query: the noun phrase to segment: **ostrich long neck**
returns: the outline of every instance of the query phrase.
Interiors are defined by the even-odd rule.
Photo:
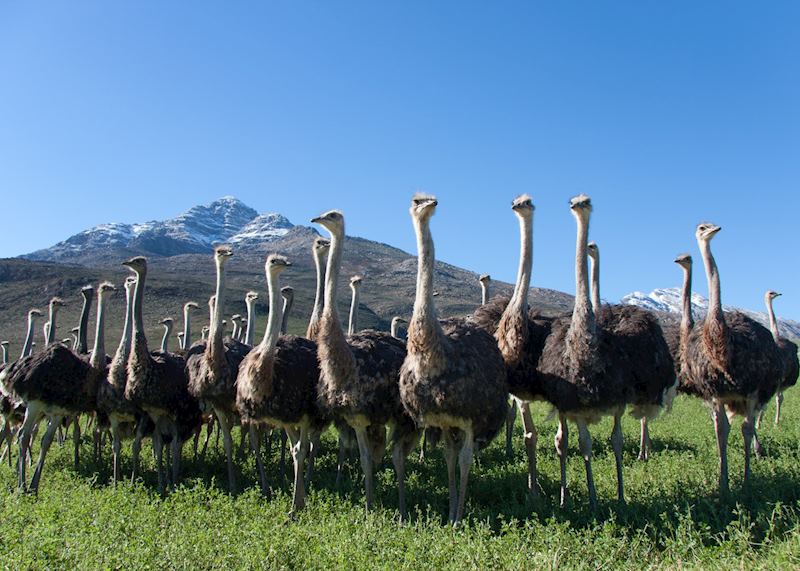
[[[1,347],[0,345],[0,350],[2,350],[2,364],[7,364],[8,362],[8,354],[7,347],[6,345],[2,345]]]
[[[90,360],[90,364],[94,369],[101,370],[105,368],[106,362],[106,355],[104,341],[104,334],[106,306],[106,296],[102,294],[98,294],[98,300],[97,317],[95,338]]]
[[[358,316],[359,294],[359,285],[354,287],[351,287],[352,291],[351,305],[350,307],[349,320],[348,335],[354,335],[358,330]]]
[[[724,323],[724,315],[722,309],[720,279],[718,269],[714,258],[710,248],[710,243],[707,239],[700,242],[700,248],[704,263],[708,283],[709,293],[709,299],[707,319],[720,323]]]
[[[433,285],[435,258],[435,251],[428,218],[420,219],[415,217],[414,221],[418,250],[418,268],[415,299],[412,318],[408,328],[408,353],[414,353],[426,357],[430,362],[437,361],[443,365],[443,333],[440,325],[436,317],[433,293]]]
[[[601,305],[600,298],[600,256],[599,251],[596,251],[593,256],[590,257],[591,269],[591,303],[593,312],[596,318],[599,314]]]
[[[682,339],[687,336],[689,332],[694,326],[694,322],[692,312],[692,266],[683,267],[684,271],[684,277],[681,298],[682,302],[681,335]]]
[[[88,350],[88,345],[87,336],[90,308],[93,297],[93,290],[82,292],[84,299],[79,323],[77,354],[85,354]]]
[[[47,333],[46,340],[46,345],[49,345],[53,343],[55,339],[56,327],[56,319],[58,310],[58,306],[51,302],[49,309],[49,317]]]
[[[34,336],[35,316],[30,314],[29,313],[28,320],[28,325],[26,337],[21,354],[21,359],[31,354],[32,350],[33,336]]]
[[[173,326],[171,322],[166,322],[168,323],[164,323],[165,330],[162,338],[161,345],[161,352],[165,353],[168,352],[168,345],[172,330]]]
[[[779,341],[780,335],[777,322],[773,308],[773,299],[770,297],[766,297],[766,304],[769,318],[770,330],[775,341]]]
[[[532,216],[518,215],[520,226],[520,258],[517,278],[513,295],[502,315],[498,324],[496,335],[501,352],[507,364],[516,363],[522,355],[527,337],[527,328],[528,320],[527,309],[532,267]]]
[[[282,313],[282,319],[280,329],[280,334],[286,334],[288,331],[288,324],[289,314],[293,305],[293,296],[289,296],[284,298],[283,302]]]
[[[117,372],[124,367],[130,354],[131,344],[131,339],[133,303],[133,286],[126,285],[126,311],[123,332],[120,342],[111,364],[108,377],[109,381],[119,389],[124,389],[124,386],[118,386],[117,381],[124,381],[125,377]]]
[[[184,306],[184,334],[182,343],[180,347],[184,350],[188,349],[191,345],[191,307]]]
[[[579,341],[586,342],[591,342],[596,334],[595,321],[595,316],[591,306],[589,291],[589,282],[587,258],[588,254],[587,249],[589,225],[588,217],[577,216],[577,231],[575,268],[576,292],[574,307],[567,341],[574,343]]]
[[[486,305],[489,295],[489,288],[488,284],[484,281],[480,281],[482,298],[481,305]]]
[[[526,315],[530,285],[532,268],[532,217],[522,216],[518,216],[520,228],[520,257],[517,278],[514,291],[508,307],[512,307],[516,311]]]
[[[260,352],[261,365],[264,365],[274,357],[275,350],[281,331],[281,325],[283,317],[283,304],[281,303],[280,286],[280,279],[277,274],[273,276],[271,271],[267,271],[267,280],[269,304],[270,309],[265,333],[261,343]]]
[[[251,347],[254,341],[255,331],[255,299],[248,298],[246,302],[247,308],[247,326],[244,343]]]
[[[323,262],[322,250],[314,249],[314,259],[317,277],[316,290],[314,305],[311,317],[309,323],[307,337],[311,337],[314,330],[318,325],[322,313],[325,294],[326,270],[326,266]]]
[[[356,373],[356,364],[355,359],[348,345],[342,328],[336,303],[337,285],[340,269],[344,236],[344,225],[340,230],[332,231],[331,236],[329,254],[325,281],[324,304],[320,326],[320,331],[317,339],[321,355],[320,363],[327,380],[334,383]]]
[[[210,338],[207,347],[208,352],[207,355],[210,360],[215,360],[222,357],[224,351],[223,340],[223,313],[225,284],[224,263],[221,259],[217,259],[217,281],[213,317],[211,325]]]
[[[146,269],[142,269],[136,272],[137,277],[135,284],[133,303],[133,325],[132,330],[133,340],[128,364],[129,376],[131,371],[137,374],[141,374],[141,370],[137,370],[143,363],[149,363],[150,357],[148,350],[143,318],[143,301],[146,278]]]

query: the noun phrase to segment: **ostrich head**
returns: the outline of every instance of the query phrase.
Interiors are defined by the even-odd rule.
[[[214,253],[214,257],[217,264],[224,264],[233,254],[233,250],[231,246],[225,245],[220,245],[215,248]]]
[[[98,287],[98,291],[99,295],[103,295],[107,296],[116,291],[117,291],[116,287],[110,282],[102,282]]]
[[[332,234],[343,234],[344,230],[344,217],[341,211],[336,210],[332,210],[310,220],[313,223],[319,224],[328,230]]]
[[[528,194],[521,194],[512,201],[512,209],[518,216],[531,216],[535,208],[533,204],[532,199]]]
[[[50,301],[49,304],[52,309],[56,310],[61,307],[63,307],[67,304],[61,298],[57,297],[53,297]]]
[[[130,269],[134,272],[139,276],[147,271],[147,259],[142,256],[136,256],[122,263],[122,264]]]
[[[170,329],[173,325],[174,321],[171,317],[167,317],[158,322],[166,327]]]
[[[136,277],[134,276],[129,276],[125,278],[124,286],[126,290],[127,291],[134,287],[136,282]]]
[[[709,222],[703,222],[697,225],[696,232],[696,237],[699,242],[709,242],[721,229],[721,227]]]
[[[421,193],[417,193],[413,197],[411,202],[410,213],[413,219],[418,220],[428,220],[435,212],[438,201],[434,196]]]
[[[765,294],[765,299],[768,300],[772,300],[782,295],[781,293],[773,291],[774,290],[768,290]]]
[[[89,285],[87,285],[82,287],[81,291],[81,295],[86,299],[90,298],[93,294],[94,290],[93,286]]]
[[[599,249],[595,241],[590,241],[587,245],[587,252],[590,258],[596,261],[598,257],[599,253]]]
[[[292,300],[294,296],[294,288],[290,286],[285,286],[281,288],[281,294],[284,299],[288,300]]]
[[[190,312],[191,310],[195,310],[199,309],[199,305],[195,302],[191,301],[184,304],[184,311],[186,312]]]
[[[693,260],[691,255],[687,253],[683,253],[678,255],[673,261],[680,266],[685,269],[690,269],[692,265]]]
[[[484,283],[482,284],[487,284],[491,281],[491,277],[490,274],[483,274],[479,276],[479,282]]]
[[[314,241],[313,246],[314,251],[318,253],[323,256],[327,255],[330,247],[330,241],[326,239],[321,237],[317,237]]]
[[[407,324],[408,322],[407,320],[399,316],[394,316],[392,319],[392,325],[396,325]]]
[[[254,291],[248,291],[246,294],[245,299],[246,303],[249,303],[254,301],[258,299],[258,293]]]
[[[78,327],[74,327],[70,329],[70,333],[75,334],[76,334],[79,332],[80,328]]]
[[[580,194],[570,199],[569,206],[574,216],[583,222],[587,221],[593,209],[590,197],[584,194]]]
[[[285,257],[277,254],[272,254],[267,257],[265,264],[265,270],[272,276],[276,276],[293,264]]]
[[[37,309],[31,309],[28,313],[29,320],[30,319],[34,319],[43,315],[41,311]]]
[[[231,316],[231,321],[235,323],[236,325],[241,320],[242,316],[239,314],[235,314]]]
[[[351,277],[349,284],[351,288],[351,289],[355,290],[359,288],[360,288],[361,285],[363,280],[363,277],[359,275],[356,275]]]

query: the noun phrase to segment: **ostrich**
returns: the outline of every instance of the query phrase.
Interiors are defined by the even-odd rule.
[[[2,363],[3,365],[8,364],[8,351],[9,341],[3,341],[1,342],[0,343],[0,348],[2,351]]]
[[[147,259],[139,256],[122,263],[136,274],[133,302],[132,344],[127,363],[127,381],[124,395],[132,404],[146,413],[154,423],[153,443],[157,466],[159,491],[163,493],[165,489],[165,471],[163,467],[163,457],[164,435],[170,435],[172,452],[172,480],[177,483],[180,470],[181,452],[184,434],[181,429],[188,426],[192,432],[200,419],[200,411],[197,401],[188,393],[184,359],[171,353],[151,353],[148,349],[144,328],[143,304],[147,273]]]
[[[289,313],[293,307],[294,299],[294,289],[290,286],[285,286],[281,288],[280,293],[283,300],[282,316],[282,320],[280,328],[280,333],[284,335],[288,333],[288,329]]]
[[[178,339],[179,348],[181,351],[185,351],[184,346],[184,332],[179,332],[175,335]]]
[[[255,328],[256,324],[255,319],[255,306],[258,299],[258,293],[254,291],[248,291],[245,297],[245,301],[247,309],[247,324],[244,342],[245,345],[252,347],[255,340]]]
[[[771,290],[766,292],[765,297],[765,301],[769,317],[770,329],[771,333],[780,353],[784,367],[784,374],[780,380],[776,396],[776,406],[775,425],[779,424],[781,413],[781,406],[784,398],[783,394],[784,390],[793,386],[797,383],[800,365],[798,362],[798,348],[796,344],[784,338],[780,335],[777,322],[773,308],[773,300],[783,294]],[[757,443],[757,452],[759,447]]]
[[[206,341],[207,341],[209,330],[209,326],[203,326],[201,330],[201,341],[205,342]]]
[[[161,343],[160,351],[163,353],[168,353],[168,346],[172,331],[174,323],[173,319],[169,317],[166,318],[162,319],[159,323],[164,326],[164,332]]]
[[[358,324],[358,312],[360,293],[360,289],[363,280],[362,276],[358,275],[351,277],[349,284],[352,291],[351,305],[350,309],[348,331],[348,335],[351,336],[359,331]]]
[[[600,249],[595,242],[589,242],[587,247],[591,268],[591,290],[592,308],[600,328],[611,340],[628,387],[627,401],[631,406],[631,415],[640,420],[640,460],[648,460],[649,436],[648,421],[657,417],[663,408],[670,409],[677,390],[677,377],[673,358],[661,327],[652,312],[634,306],[624,305],[600,305]],[[615,431],[622,429],[617,426],[621,419],[615,416]],[[621,470],[621,456],[617,460],[618,470]],[[614,453],[621,455],[621,448]],[[621,482],[621,471],[618,476]]]
[[[318,236],[314,241],[312,248],[312,254],[316,269],[316,289],[314,305],[307,330],[305,337],[315,342],[319,328],[319,324],[323,310],[324,296],[324,291],[326,279],[326,260],[330,246],[330,241]]]
[[[79,332],[80,328],[78,327],[73,327],[70,331],[70,332],[72,336],[72,350],[77,352],[77,348],[79,343]]]
[[[56,328],[56,320],[57,314],[60,308],[66,305],[62,299],[58,297],[53,297],[49,303],[49,319],[47,323],[45,323],[45,344],[50,345],[55,342]]]
[[[319,374],[315,343],[301,337],[281,335],[282,309],[279,303],[279,277],[281,272],[291,265],[285,257],[272,254],[268,257],[265,265],[270,309],[267,327],[263,341],[247,355],[241,365],[237,381],[237,407],[243,420],[249,424],[251,445],[255,454],[263,493],[268,493],[266,478],[260,448],[259,425],[275,426],[284,429],[291,440],[294,465],[294,490],[292,506],[292,514],[305,506],[304,463],[309,451],[309,432],[318,428],[320,415],[316,405],[316,391]]]
[[[429,224],[438,202],[433,196],[417,195],[413,198],[410,211],[416,233],[418,248],[418,267],[416,296],[406,344],[408,353],[402,367],[400,379],[400,395],[405,408],[419,426],[440,428],[444,437],[450,496],[449,520],[455,524],[462,519],[468,479],[474,449],[486,446],[497,434],[506,419],[508,393],[503,359],[495,341],[487,332],[472,323],[455,319],[440,323],[436,318],[433,294],[435,252]],[[460,488],[456,488],[456,458],[460,467]]]
[[[133,311],[133,299],[136,277],[130,276],[126,280],[124,285],[126,296],[126,310],[123,331],[118,347],[110,363],[107,376],[99,385],[97,395],[97,411],[108,417],[111,431],[112,443],[112,478],[115,485],[120,477],[120,465],[121,443],[123,428],[131,427],[138,421],[142,423],[142,431],[144,427],[144,419],[141,411],[125,398],[125,391],[127,380],[127,362],[129,358],[132,343]],[[133,455],[134,459],[134,469],[133,477],[135,481],[141,435],[137,429],[137,437],[134,443]]]
[[[182,350],[186,351],[192,346],[191,323],[191,312],[199,309],[199,305],[195,302],[191,301],[184,304],[183,309],[184,330],[180,347]]]
[[[233,329],[230,336],[233,340],[239,340],[239,336],[242,329],[241,322],[241,314],[235,314],[231,316],[231,320],[233,324]]]
[[[42,312],[37,309],[31,309],[28,313],[28,325],[27,332],[20,359],[31,355],[34,344],[35,344],[33,340],[34,334],[35,322],[37,318],[43,316]]]
[[[692,284],[693,260],[690,254],[684,253],[677,256],[673,261],[681,267],[683,274],[683,280],[681,292],[681,319],[679,324],[670,324],[663,328],[664,336],[674,363],[676,377],[678,378],[678,391],[684,391],[682,357],[684,353],[689,334],[694,326],[694,320],[692,310]],[[642,434],[643,446],[650,441],[646,431]],[[640,456],[640,460],[647,459]]]
[[[243,316],[241,319],[241,324],[236,340],[243,343],[248,325],[248,322],[247,318]]]
[[[61,344],[53,343],[37,354],[19,361],[13,366],[9,374],[9,382],[13,389],[26,403],[27,407],[24,421],[19,435],[20,451],[18,466],[18,488],[26,489],[25,465],[34,426],[43,415],[48,417],[48,427],[42,439],[39,459],[30,484],[31,491],[37,491],[46,456],[54,436],[64,417],[94,411],[99,381],[107,374],[107,364],[104,343],[104,333],[107,297],[116,289],[112,284],[105,282],[98,287],[97,325],[93,351],[88,361]],[[75,464],[77,469],[79,434],[76,430],[75,447]]]
[[[491,276],[488,274],[483,274],[478,277],[481,289],[481,305],[486,305],[490,297],[489,291],[491,280]]]
[[[408,321],[399,316],[393,316],[391,323],[390,330],[392,337],[403,340],[400,334],[400,329],[401,325],[407,325]]]
[[[326,414],[345,423],[355,430],[362,468],[365,475],[365,496],[367,512],[371,509],[374,492],[373,469],[382,456],[386,446],[386,425],[390,427],[393,460],[398,482],[399,508],[401,518],[405,516],[405,458],[420,435],[412,420],[404,411],[399,398],[399,371],[405,357],[405,348],[402,342],[385,333],[368,330],[346,337],[342,329],[336,304],[337,284],[340,271],[345,230],[345,221],[341,212],[333,210],[314,218],[312,222],[322,225],[331,235],[324,293],[325,300],[317,337],[320,376],[318,390],[321,407]]]
[[[584,459],[591,509],[596,508],[596,494],[591,466],[592,444],[587,424],[598,421],[603,415],[612,414],[615,419],[611,442],[617,464],[618,499],[624,501],[621,462],[622,436],[619,419],[626,405],[627,386],[625,378],[615,360],[612,337],[599,327],[590,301],[589,282],[587,267],[589,222],[592,208],[590,197],[581,194],[571,199],[570,208],[577,223],[576,258],[576,295],[572,315],[554,319],[540,358],[538,367],[546,399],[559,411],[559,426],[555,441],[561,472],[561,507],[567,502],[566,467],[568,444],[568,420],[573,420],[577,425],[579,433],[579,449]]]
[[[218,246],[215,250],[214,258],[217,272],[216,290],[213,307],[213,318],[211,324],[210,337],[202,351],[189,357],[186,366],[189,377],[189,392],[196,398],[204,402],[208,408],[212,409],[219,423],[222,434],[227,463],[229,488],[232,493],[237,489],[233,461],[233,448],[231,429],[237,420],[235,383],[240,364],[250,348],[234,339],[223,339],[223,316],[225,285],[225,263],[234,254],[230,246]]]
[[[524,440],[528,464],[528,492],[537,497],[539,493],[536,452],[538,437],[530,409],[530,402],[543,399],[543,391],[537,367],[545,339],[550,331],[551,320],[543,318],[528,308],[528,302],[532,268],[533,246],[533,220],[534,208],[531,197],[522,194],[512,202],[512,210],[518,219],[520,232],[520,260],[515,287],[511,298],[496,297],[476,310],[472,321],[494,336],[504,360],[508,377],[508,387],[521,412],[524,430]],[[511,439],[514,417],[509,412],[506,425],[506,449],[508,457],[512,455]]]
[[[780,354],[769,330],[740,312],[723,313],[718,269],[710,248],[710,242],[721,228],[711,223],[700,223],[695,234],[703,260],[709,289],[709,303],[707,315],[702,323],[692,329],[682,356],[684,383],[688,391],[699,396],[711,405],[720,459],[719,489],[722,496],[728,493],[727,441],[730,428],[729,418],[737,414],[743,415],[742,433],[744,440],[744,483],[749,481],[751,444],[755,433],[754,423],[758,413],[777,390],[782,371]]]
[[[94,288],[90,285],[86,285],[81,290],[81,294],[83,298],[83,303],[79,323],[77,353],[80,354],[86,354],[88,351],[88,347],[87,336],[90,311],[94,296]]]

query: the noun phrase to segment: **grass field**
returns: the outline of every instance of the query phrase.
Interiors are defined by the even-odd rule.
[[[697,401],[680,396],[671,414],[651,424],[654,452],[648,463],[637,462],[638,423],[628,418],[625,423],[625,469],[627,506],[616,504],[613,454],[609,445],[610,421],[594,426],[595,476],[600,501],[597,513],[588,511],[583,463],[577,452],[577,435],[571,432],[569,477],[572,505],[563,510],[558,507],[558,462],[552,446],[556,423],[546,420],[546,408],[534,407],[540,431],[539,460],[544,499],[537,504],[526,499],[524,455],[520,440],[515,441],[515,459],[506,461],[500,439],[480,455],[470,477],[466,524],[456,530],[446,524],[446,473],[440,450],[431,453],[425,463],[411,460],[408,481],[411,516],[408,524],[398,525],[391,462],[386,461],[378,473],[379,508],[365,516],[359,472],[354,463],[347,482],[338,493],[334,486],[335,465],[334,436],[329,432],[307,508],[295,521],[288,521],[289,491],[277,485],[276,461],[270,461],[269,475],[277,490],[270,502],[257,492],[254,463],[250,457],[240,462],[244,492],[233,497],[225,492],[224,458],[220,449],[211,449],[205,463],[192,462],[190,446],[185,448],[184,483],[165,499],[156,494],[152,455],[144,448],[144,481],[110,486],[108,448],[103,462],[95,464],[88,439],[84,442],[82,466],[77,473],[71,465],[71,446],[52,446],[39,497],[17,494],[14,473],[6,464],[0,468],[0,565],[5,568],[127,568],[131,569],[322,568],[521,568],[601,569],[694,568],[797,568],[800,564],[800,393],[788,392],[781,427],[772,426],[773,406],[769,407],[761,434],[768,456],[755,462],[750,488],[742,489],[742,441],[737,420],[732,427],[730,445],[732,499],[723,502],[716,496],[717,454],[708,410]],[[129,451],[126,447],[124,469],[128,471]]]

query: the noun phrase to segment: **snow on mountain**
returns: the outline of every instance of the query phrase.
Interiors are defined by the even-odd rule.
[[[681,300],[681,288],[658,288],[648,294],[636,291],[621,298],[620,303],[638,306],[650,310],[678,314],[682,311]],[[778,318],[780,333],[788,339],[800,339],[800,323],[796,321]],[[697,293],[692,293],[692,307],[695,318],[700,318],[706,314],[708,306],[708,300]],[[767,314],[746,309],[724,306],[724,311],[739,311],[768,327],[769,322]]]
[[[102,224],[79,233],[49,248],[37,251],[21,257],[37,260],[64,261],[78,261],[114,250],[130,250],[149,255],[171,256],[179,254],[208,252],[215,244],[228,243],[252,245],[285,235],[294,226],[283,216],[276,213],[260,214],[234,197],[226,196],[205,205],[195,206],[172,219],[131,224],[117,223]]]

